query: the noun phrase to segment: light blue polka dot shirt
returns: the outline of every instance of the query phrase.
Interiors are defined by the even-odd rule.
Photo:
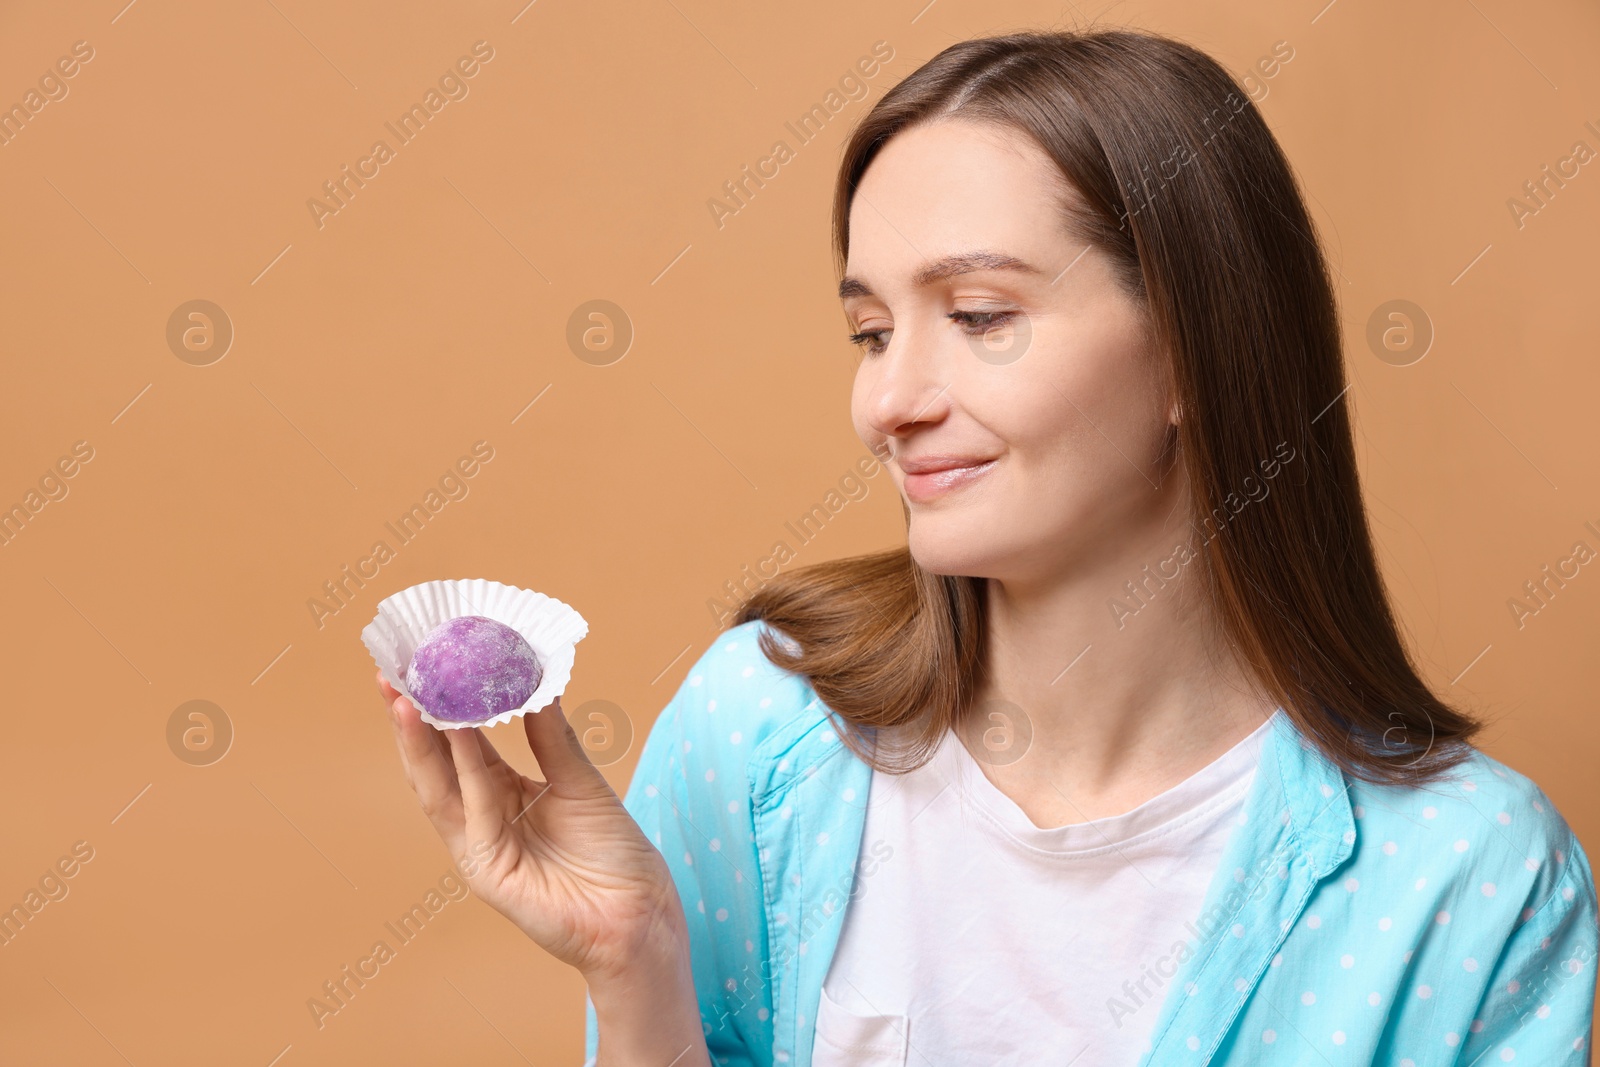
[[[1193,925],[1198,935],[1176,973],[1146,985],[1162,1002],[1141,1067],[1191,1067],[1202,1064],[1391,1065],[1410,1067],[1509,1063],[1570,1067],[1588,1064],[1596,983],[1597,907],[1592,867],[1566,822],[1533,781],[1480,752],[1425,788],[1384,786],[1347,778],[1279,714],[1242,814]],[[803,678],[777,669],[760,653],[760,620],[723,632],[697,662],[648,734],[623,803],[667,861],[685,910],[702,1025],[714,1064],[736,1067],[809,1067],[817,1005],[853,885],[872,771],[840,741],[826,708]],[[586,1051],[593,1062],[599,1039],[592,1003],[586,1003]],[[918,1064],[945,1066],[937,1050],[917,1046],[909,1055]],[[1050,915],[1040,915],[1039,935],[1050,937]],[[1041,1064],[1060,1050],[1040,1049]]]

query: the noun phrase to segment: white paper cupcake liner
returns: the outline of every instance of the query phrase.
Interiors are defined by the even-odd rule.
[[[571,676],[576,643],[587,634],[588,625],[581,615],[565,603],[541,593],[485,579],[432,580],[396,592],[379,603],[376,617],[363,629],[360,638],[388,682],[417,706],[422,719],[440,730],[499,725],[530,711],[537,713],[563,692]],[[413,698],[404,678],[417,646],[438,626],[455,617],[475,615],[493,619],[517,631],[535,651],[543,671],[537,688],[521,706],[478,722],[458,722],[436,719]]]

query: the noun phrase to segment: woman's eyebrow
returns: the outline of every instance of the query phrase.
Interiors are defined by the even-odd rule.
[[[983,250],[946,256],[928,263],[919,269],[913,277],[915,287],[924,287],[953,276],[983,270],[1012,271],[1042,275],[1045,271],[1009,254]],[[872,296],[876,295],[866,283],[857,278],[846,276],[839,284],[839,296],[841,300],[855,296]]]

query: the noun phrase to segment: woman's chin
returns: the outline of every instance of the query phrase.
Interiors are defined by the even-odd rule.
[[[971,534],[956,535],[954,531],[934,533],[926,530],[920,531],[914,527],[908,535],[908,547],[914,561],[931,574],[982,577],[993,576],[998,564],[995,554],[985,545],[976,543]]]

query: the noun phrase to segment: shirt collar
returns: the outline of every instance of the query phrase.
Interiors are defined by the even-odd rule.
[[[1340,768],[1326,757],[1280,708],[1243,812],[1210,881],[1198,919],[1190,926],[1194,944],[1168,990],[1151,1033],[1151,1050],[1140,1063],[1145,1067],[1169,1063],[1206,1062],[1222,1041],[1320,883],[1351,857],[1356,835],[1348,781]]]
[[[1232,834],[1206,895],[1197,947],[1154,1026],[1149,1064],[1174,1042],[1202,1041],[1215,1049],[1319,882],[1350,858],[1356,836],[1347,778],[1279,708],[1244,808],[1244,832]],[[757,746],[747,767],[766,911],[776,1062],[794,1067],[810,1067],[811,1040],[821,986],[837,944],[865,820],[872,769],[843,744],[824,704],[816,697]],[[1208,997],[1187,996],[1184,986],[1203,981],[1207,989],[1227,991]],[[1241,988],[1237,976],[1256,975]]]
[[[1348,796],[1349,784],[1339,767],[1322,754],[1281,707],[1272,718],[1270,735],[1263,747],[1259,775],[1265,772],[1272,780],[1252,788],[1251,802],[1275,799],[1280,807],[1275,816],[1286,823],[1320,877],[1343,863],[1351,853],[1354,840],[1354,819]],[[838,741],[837,733],[820,698],[813,697],[806,707],[761,743],[748,770],[752,796],[756,801],[783,792],[796,778],[820,773],[823,763],[836,756],[865,767],[858,758]],[[846,777],[859,777],[859,771],[839,771]],[[860,795],[856,803],[864,805],[866,796]],[[843,787],[858,784],[853,779]]]
[[[1340,768],[1325,756],[1281,707],[1273,717],[1272,761],[1263,760],[1262,771],[1276,770],[1276,778],[1265,791],[1253,790],[1264,795],[1279,794],[1288,818],[1288,828],[1319,879],[1342,865],[1352,855],[1355,836],[1353,810],[1349,798],[1350,783]]]

